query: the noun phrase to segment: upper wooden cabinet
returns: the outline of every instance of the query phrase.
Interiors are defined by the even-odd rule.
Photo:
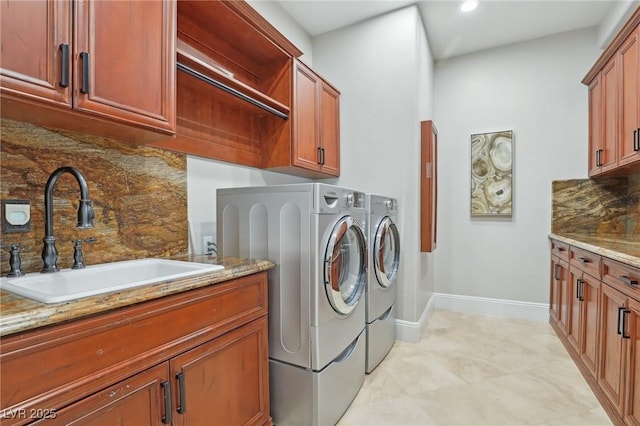
[[[638,8],[589,72],[582,82],[589,86],[589,176],[617,174],[624,174],[640,169],[640,8]]]
[[[291,127],[289,119],[292,93],[292,57],[302,53],[244,1],[184,1],[177,2],[177,123],[176,138],[155,143],[155,146],[209,158],[255,167],[262,167],[265,146],[273,146],[290,139]]]
[[[315,171],[332,176],[339,176],[340,167],[339,114],[339,92],[304,64],[296,60],[294,66],[294,106],[292,152],[292,164],[311,171]]]
[[[71,22],[72,12],[72,4],[68,1],[47,0],[49,1],[3,1],[0,5],[0,34],[2,40],[0,78],[2,96],[14,95],[71,108],[70,72],[71,58],[70,44],[72,40]],[[65,79],[61,78],[65,67]]]
[[[65,1],[52,0],[24,1],[8,0],[1,4],[2,68],[0,72],[3,117],[30,122],[40,125],[123,139],[136,143],[145,143],[173,135],[175,126],[175,31],[176,3],[172,0],[158,2],[133,0],[127,1],[105,2],[83,0]]]
[[[303,54],[245,1],[222,1],[180,0],[177,9],[177,123],[176,138],[153,143],[155,146],[209,158],[306,177],[330,177],[339,175],[339,92],[296,58]]]
[[[296,59],[294,63],[293,78],[292,133],[292,139],[277,149],[270,150],[276,155],[265,155],[265,168],[281,171],[297,175],[319,178],[335,176],[339,176],[340,169],[339,114],[339,92],[311,69]]]
[[[640,24],[635,31],[630,34],[619,50],[618,56],[620,96],[619,106],[620,128],[621,132],[618,147],[619,164],[623,166],[640,160]]]

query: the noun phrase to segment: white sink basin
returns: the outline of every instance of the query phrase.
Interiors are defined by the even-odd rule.
[[[68,269],[53,273],[38,273],[28,274],[22,277],[0,279],[0,288],[45,303],[57,303],[100,294],[142,286],[149,284],[195,276],[224,269],[224,266],[163,259],[140,259],[138,260],[124,261],[88,266],[84,269],[74,270]]]

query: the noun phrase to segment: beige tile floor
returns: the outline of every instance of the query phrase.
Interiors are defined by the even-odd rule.
[[[355,399],[337,426],[414,425],[489,425],[494,426],[541,425],[576,426],[612,424],[560,342],[548,324],[495,317],[465,314],[435,310],[419,343],[397,342],[384,361],[369,376]]]

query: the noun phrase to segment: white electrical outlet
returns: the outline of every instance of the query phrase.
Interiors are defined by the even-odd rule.
[[[213,238],[213,236],[204,236],[203,239],[203,254],[212,255],[218,254],[217,253],[217,248]]]

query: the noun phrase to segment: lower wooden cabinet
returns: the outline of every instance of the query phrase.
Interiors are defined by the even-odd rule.
[[[264,272],[193,290],[59,325],[3,337],[0,361],[1,425],[17,425],[35,423],[74,425],[270,425],[268,363],[267,278]]]
[[[640,286],[640,269],[570,246],[567,279],[564,284],[563,274],[566,263],[554,249],[551,257],[552,273],[551,278],[550,323],[614,424],[640,426]],[[567,309],[562,305],[568,300]],[[557,246],[552,240],[552,249]]]
[[[629,373],[627,377],[626,396],[627,394],[625,414],[624,418],[627,424],[635,426],[640,426],[640,302],[632,298],[629,302],[628,331],[628,339],[629,353],[627,370]]]
[[[570,317],[568,323],[566,338],[568,342],[580,357],[590,374],[595,378],[597,364],[598,342],[597,338],[600,280],[572,267],[569,274],[570,278],[568,286],[571,302],[569,306]]]
[[[176,407],[173,425],[238,425],[263,424],[269,413],[268,386],[268,354],[267,321],[265,317],[198,347],[171,360],[171,377],[174,378]]]
[[[600,352],[600,359],[598,371],[598,383],[601,389],[620,415],[622,413],[625,381],[625,357],[627,346],[627,341],[624,337],[627,331],[622,329],[621,319],[625,313],[628,303],[625,295],[605,284],[602,287],[602,298],[600,308],[601,319],[600,324],[601,333]]]
[[[568,329],[569,306],[571,302],[569,294],[570,290],[569,283],[569,270],[568,263],[556,256],[552,256],[551,261],[551,281],[550,304],[550,315],[557,324],[563,335],[567,335]]]
[[[42,412],[42,419],[35,424],[49,422],[55,418],[58,423],[68,425],[133,425],[137,426],[170,424],[177,425],[239,425],[262,424],[269,411],[265,380],[268,366],[267,353],[266,319],[263,318],[174,358],[168,362],[152,368],[60,410],[49,413]]]
[[[595,377],[597,366],[598,342],[598,314],[600,294],[600,281],[588,275],[584,274],[581,283],[580,293],[581,297],[580,334],[580,341],[579,350],[580,356],[587,370]]]
[[[53,409],[49,412],[41,411],[42,418],[33,424],[51,424],[54,419],[56,424],[69,425],[138,425],[143,426],[162,425],[163,419],[170,420],[171,410],[167,410],[164,406],[163,384],[169,383],[169,372],[166,363],[147,370],[58,411]],[[34,411],[29,410],[29,417],[35,417],[38,409]]]

